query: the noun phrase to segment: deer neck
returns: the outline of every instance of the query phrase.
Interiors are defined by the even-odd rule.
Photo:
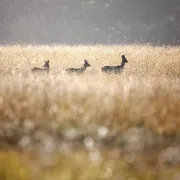
[[[87,67],[85,64],[82,68],[82,71],[85,71]]]
[[[125,62],[123,60],[120,66],[122,68],[124,68],[125,64]]]

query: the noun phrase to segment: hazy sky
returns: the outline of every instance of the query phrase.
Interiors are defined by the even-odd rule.
[[[180,38],[179,32],[180,24],[179,20],[180,14],[180,4],[179,0],[123,0],[45,0],[1,0],[0,5],[0,44],[9,43],[63,43],[72,44],[76,43],[80,44],[89,43],[144,43],[150,42],[155,43],[177,43]]]

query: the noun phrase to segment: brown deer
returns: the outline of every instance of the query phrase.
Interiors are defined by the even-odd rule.
[[[85,58],[83,67],[79,68],[67,68],[65,71],[68,73],[72,73],[81,74],[85,72],[86,68],[91,66],[87,61]]]
[[[128,62],[125,56],[125,55],[120,56],[122,57],[122,60],[121,65],[117,66],[103,66],[102,68],[102,72],[108,73],[112,73],[117,74],[122,72],[126,63]]]
[[[50,70],[49,64],[49,60],[45,61],[44,60],[45,64],[43,66],[43,68],[35,67],[30,71],[34,72],[45,72],[49,73],[49,68]]]

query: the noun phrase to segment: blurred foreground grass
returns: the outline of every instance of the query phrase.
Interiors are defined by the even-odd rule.
[[[1,47],[0,64],[0,179],[4,180],[17,179],[23,180],[36,179],[62,179],[66,180],[75,179],[134,179],[146,180],[161,179],[179,179],[180,149],[179,133],[180,125],[180,79],[180,64],[179,57],[180,47],[124,46],[26,46],[17,46]],[[120,56],[124,53],[129,61],[122,75],[106,75],[99,72],[102,65],[118,65],[121,61]],[[90,62],[91,66],[83,76],[70,76],[63,73],[63,68],[80,66],[85,58]],[[50,74],[30,74],[30,69],[35,66],[41,66],[45,59],[50,59]],[[168,165],[164,166],[165,161]]]
[[[21,152],[15,152],[11,151],[7,152],[0,152],[0,179],[5,180],[29,180],[33,179],[52,180],[60,179],[65,180],[75,180],[96,179],[100,180],[107,179],[117,180],[121,179],[126,180],[130,179],[137,180],[160,180],[179,179],[180,174],[179,171],[179,167],[174,168],[170,168],[162,167],[158,165],[148,165],[145,161],[139,160],[135,163],[137,164],[128,163],[122,158],[117,160],[113,159],[114,152],[107,151],[101,154],[99,150],[91,152],[87,152],[83,150],[77,150],[79,151],[68,152],[64,152],[56,154],[50,154],[34,153],[29,154]]]
[[[125,130],[129,127],[136,125],[143,125],[156,131],[159,133],[165,133],[169,134],[179,132],[180,127],[180,123],[179,119],[180,115],[180,85],[179,87],[180,80],[177,78],[169,78],[168,76],[140,78],[129,76],[117,76],[95,75],[92,76],[88,75],[78,77],[65,75],[42,75],[34,76],[30,74],[26,75],[21,74],[3,78],[0,83],[0,115],[1,123],[5,123],[9,122],[17,124],[26,121],[30,121],[42,127],[45,125],[47,128],[53,124],[55,124],[59,127],[63,128],[72,127],[86,127],[92,124],[99,126],[105,126],[114,130]]]

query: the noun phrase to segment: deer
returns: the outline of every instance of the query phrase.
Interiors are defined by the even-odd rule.
[[[120,56],[122,57],[122,60],[121,65],[115,66],[103,66],[102,68],[102,72],[108,73],[112,73],[117,74],[122,72],[126,63],[128,63],[127,59],[126,59],[125,55]]]
[[[49,73],[49,68],[50,70],[49,64],[49,60],[45,61],[44,60],[45,64],[43,66],[43,68],[35,67],[30,71],[34,72],[45,72]]]
[[[72,73],[81,74],[85,72],[86,68],[91,66],[85,58],[84,63],[84,65],[80,68],[67,68],[65,71],[65,72],[70,73]]]

